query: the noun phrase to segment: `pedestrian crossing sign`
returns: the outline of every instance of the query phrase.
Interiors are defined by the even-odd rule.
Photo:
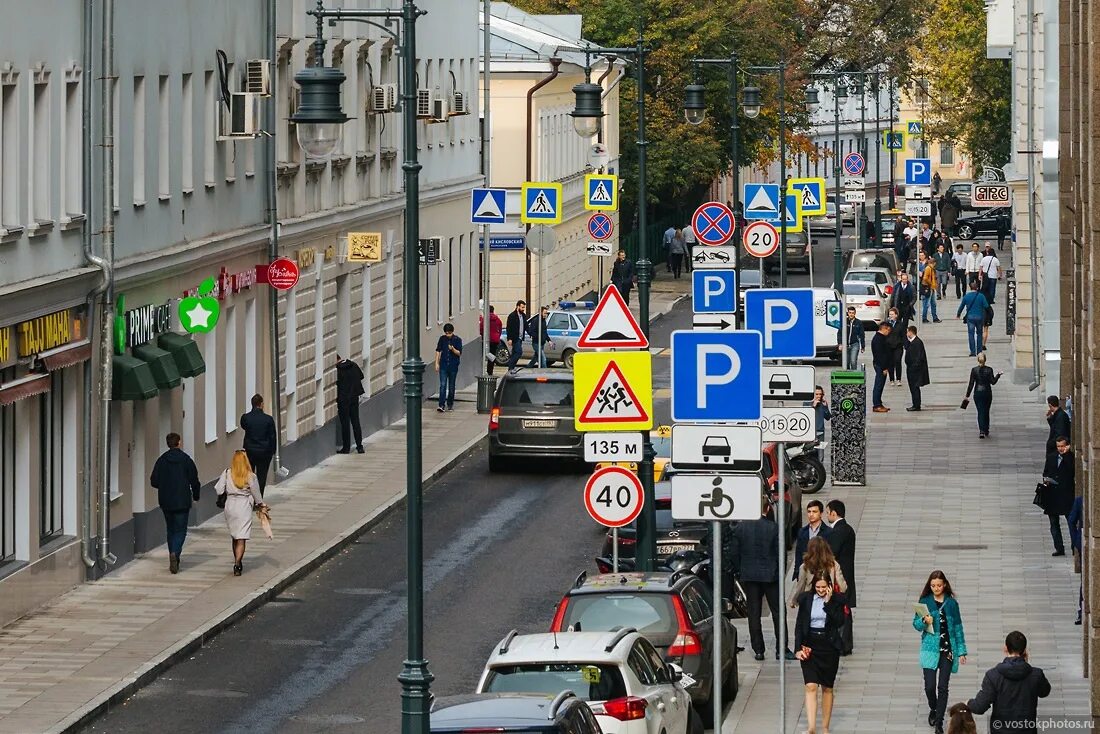
[[[559,224],[562,220],[562,185],[558,183],[546,183],[526,182],[521,185],[521,222],[527,224]]]
[[[785,207],[784,211],[785,217],[785,222],[779,219],[778,215],[771,219],[766,220],[775,226],[777,230],[782,231],[784,230],[789,233],[795,233],[803,231],[803,212],[800,206],[801,201],[799,192],[795,191],[790,191],[786,196]]]
[[[918,120],[909,120],[906,122],[907,128],[906,132],[910,136],[919,137],[923,135],[923,123]]]
[[[882,132],[882,149],[886,151],[900,151],[904,150],[904,146],[905,132],[901,131],[897,131],[887,130]]]
[[[585,198],[584,203],[585,209],[593,211],[613,211],[618,209],[618,182],[617,175],[611,174],[590,174],[585,176]]]
[[[803,216],[824,216],[826,212],[826,181],[822,178],[794,178],[789,181],[788,187],[798,195],[799,207]]]
[[[579,352],[574,355],[574,394],[575,428],[580,431],[605,431],[649,430],[653,424],[652,356],[649,351],[630,352]]]

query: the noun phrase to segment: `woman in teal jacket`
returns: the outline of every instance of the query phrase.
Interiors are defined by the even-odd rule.
[[[943,734],[943,722],[948,701],[948,687],[951,674],[957,673],[959,664],[966,662],[967,650],[960,610],[950,584],[941,570],[935,570],[930,575],[922,591],[919,603],[924,605],[929,614],[923,616],[915,611],[913,621],[913,628],[922,633],[920,659],[924,674],[925,690],[930,710],[928,724],[935,727],[936,734]]]

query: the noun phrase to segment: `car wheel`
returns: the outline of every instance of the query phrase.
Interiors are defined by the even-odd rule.
[[[734,701],[739,691],[738,670],[737,663],[735,658],[730,670],[722,687],[722,691],[723,701],[728,703]]]
[[[566,368],[572,370],[573,368],[573,359],[575,354],[575,350],[571,349],[567,349],[563,352],[562,361]]]
[[[498,473],[506,471],[507,467],[506,460],[501,457],[492,455],[490,454],[488,458],[488,468],[491,473]]]
[[[957,235],[959,239],[970,240],[974,238],[974,231],[972,226],[968,224],[963,224],[958,227],[958,233]]]
[[[693,709],[689,709],[688,734],[704,734],[705,731],[705,727],[702,720],[697,712]]]

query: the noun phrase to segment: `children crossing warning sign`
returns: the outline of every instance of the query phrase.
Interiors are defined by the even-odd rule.
[[[559,224],[562,220],[561,202],[562,198],[562,185],[558,183],[542,183],[524,182],[521,188],[521,222],[527,224]]]
[[[580,431],[649,430],[653,423],[651,354],[647,351],[619,353],[601,353],[579,352],[574,357],[575,428]]]

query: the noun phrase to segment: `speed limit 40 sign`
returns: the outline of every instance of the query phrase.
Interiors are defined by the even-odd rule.
[[[815,422],[815,410],[811,407],[765,407],[762,411],[760,426],[762,430],[762,441],[767,442],[803,443],[812,441],[816,439]]]
[[[765,258],[774,253],[778,247],[780,239],[777,230],[771,223],[764,221],[756,221],[746,227],[743,234],[742,241],[748,253],[758,258]]]
[[[610,466],[596,471],[589,479],[585,486],[584,497],[585,506],[588,512],[595,521],[607,527],[617,528],[629,524],[641,513],[644,497],[641,482],[634,473],[624,467]]]

